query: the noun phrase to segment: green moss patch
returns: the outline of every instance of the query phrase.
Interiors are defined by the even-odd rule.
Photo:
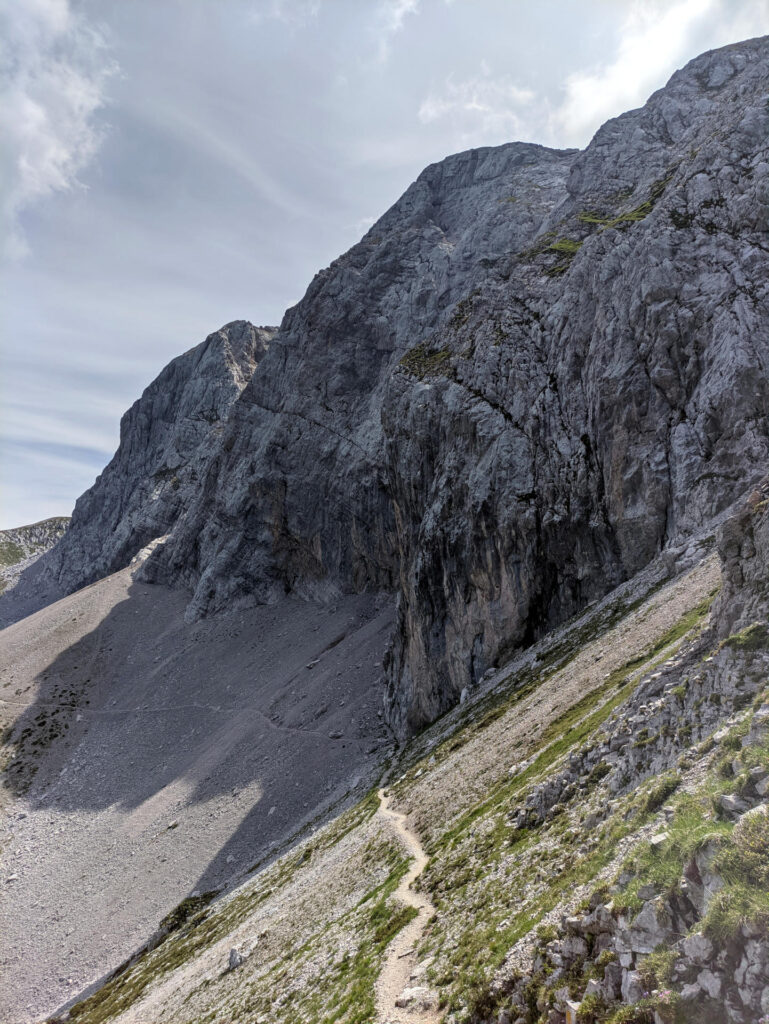
[[[410,374],[420,379],[438,376],[451,376],[450,353],[447,348],[433,349],[422,343],[409,350],[400,360],[399,365]]]

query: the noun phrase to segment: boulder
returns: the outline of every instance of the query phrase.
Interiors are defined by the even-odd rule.
[[[685,956],[694,963],[701,965],[710,961],[714,953],[713,943],[707,937],[700,933],[695,933],[686,937],[683,942],[683,951]]]

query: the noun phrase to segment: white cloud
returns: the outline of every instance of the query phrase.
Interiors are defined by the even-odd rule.
[[[460,145],[482,144],[498,144],[520,136],[525,130],[527,108],[535,101],[535,92],[520,86],[508,75],[494,77],[489,67],[483,61],[479,74],[458,82],[451,75],[446,81],[442,90],[431,92],[419,107],[419,118],[424,124],[441,120],[448,121],[456,131]]]
[[[380,63],[385,63],[389,56],[392,39],[402,29],[407,15],[417,13],[420,5],[420,0],[382,0],[377,7],[373,30],[377,39],[377,55]]]
[[[67,0],[0,0],[0,132],[4,138],[0,166],[4,186],[0,209],[0,227],[4,235],[6,255],[22,255],[26,247],[16,219],[23,209],[56,191],[68,189],[77,184],[77,176],[97,150],[101,137],[93,115],[103,106],[105,81],[115,68],[107,56],[103,37],[80,15],[73,12]]]
[[[704,48],[702,44],[714,48],[769,31],[769,0],[676,0],[634,0],[620,28],[618,48],[612,60],[606,64],[569,75],[564,84],[565,96],[550,116],[550,132],[560,145],[584,145],[605,120],[644,103],[650,93],[664,85],[671,74]]]
[[[442,121],[453,127],[453,143],[464,147],[523,139],[562,147],[587,145],[594,133],[606,120],[643,104],[652,92],[662,87],[674,72],[706,48],[714,48],[769,32],[769,0],[631,0],[618,29],[616,45],[605,63],[571,72],[562,83],[560,98],[538,95],[516,83],[509,75],[494,76],[484,62],[479,74],[457,82],[451,75],[440,90],[433,90],[421,104],[417,115],[422,123]]]

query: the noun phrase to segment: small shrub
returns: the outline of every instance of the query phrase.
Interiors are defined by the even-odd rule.
[[[740,882],[733,882],[717,893],[712,902],[703,923],[703,933],[717,943],[721,944],[734,940],[743,925],[769,927],[769,894],[764,890],[760,890]]]
[[[611,765],[605,761],[601,761],[593,768],[588,777],[588,786],[595,786],[611,772]]]
[[[605,1012],[607,1008],[607,1004],[602,997],[595,993],[590,993],[581,1000],[577,1014],[577,1021],[581,1024],[593,1024],[594,1021],[605,1019]]]
[[[160,930],[170,933],[183,927],[190,919],[201,911],[218,895],[220,890],[212,890],[197,896],[186,897],[167,915],[162,919],[159,926]]]
[[[630,1005],[624,1005],[618,1008],[608,1019],[607,1024],[654,1024],[654,1008],[647,999],[639,1003]]]
[[[400,364],[408,373],[420,379],[430,376],[450,376],[450,353],[447,348],[437,349],[429,349],[426,344],[422,343],[407,351],[401,359]]]
[[[663,947],[659,947],[644,958],[639,968],[640,977],[644,990],[649,991],[667,986],[671,983],[673,969],[676,959],[676,953]]]
[[[681,780],[678,774],[661,778],[650,790],[646,796],[643,805],[643,810],[647,813],[653,813],[660,809],[680,785]]]
[[[765,649],[769,646],[769,627],[764,623],[755,622],[737,633],[730,636],[721,642],[718,649],[729,648],[749,653]]]
[[[723,851],[718,860],[718,868],[728,877],[734,877],[757,887],[769,889],[769,815],[765,812],[756,812],[747,816],[736,825],[732,835],[732,843]]]
[[[542,925],[537,928],[536,934],[538,942],[541,946],[545,946],[556,938],[558,933],[554,925]]]

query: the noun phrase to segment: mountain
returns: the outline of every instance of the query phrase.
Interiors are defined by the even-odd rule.
[[[297,835],[295,845],[221,892],[195,890],[161,919],[151,937],[110,975],[68,1003],[55,1022],[132,1024],[147,1021],[277,1024],[351,1022],[414,1024],[761,1024],[769,992],[769,807],[769,636],[766,580],[769,567],[768,481],[726,515],[714,535],[700,537],[677,564],[663,557],[574,620],[515,657],[455,708],[384,762],[384,793],[375,788],[322,826]],[[170,856],[181,826],[156,838],[156,855]]]
[[[121,420],[119,449],[92,488],[79,498],[64,542],[48,560],[49,570],[67,593],[125,566],[147,544],[171,530],[184,509],[187,498],[203,483],[232,407],[266,353],[276,329],[255,327],[244,321],[234,321],[209,336],[204,342],[170,362]]]
[[[704,54],[679,71],[645,106],[606,123],[583,153],[517,143],[459,154],[428,168],[355,247],[316,276],[301,303],[289,310],[258,360],[232,353],[221,367],[226,418],[208,399],[208,362],[172,364],[126,417],[115,461],[78,504],[70,531],[49,564],[66,591],[123,565],[153,537],[170,535],[146,565],[146,578],[191,590],[190,618],[289,592],[324,597],[366,590],[394,593],[399,610],[387,667],[388,719],[402,737],[435,718],[507,654],[573,615],[727,506],[764,473],[768,447],[766,225],[766,38]],[[166,434],[178,417],[178,444],[165,454]],[[181,380],[189,371],[196,382],[189,396]]]
[[[29,567],[56,544],[65,531],[69,522],[69,517],[54,517],[43,521],[25,526],[0,531],[0,594],[15,586],[22,572]]]
[[[123,419],[117,455],[78,504],[66,533],[0,601],[0,655],[7,834],[1,840],[14,852],[0,920],[16,951],[6,958],[17,992],[4,1006],[25,1021],[57,1006],[74,1021],[436,1022],[455,1024],[669,1024],[682,1020],[757,1024],[769,1011],[767,604],[769,468],[769,36],[702,54],[638,109],[607,122],[583,152],[518,143],[460,153],[428,168],[356,246],[318,274],[277,330],[234,321],[168,366]],[[46,900],[54,883],[63,891],[55,909]]]

